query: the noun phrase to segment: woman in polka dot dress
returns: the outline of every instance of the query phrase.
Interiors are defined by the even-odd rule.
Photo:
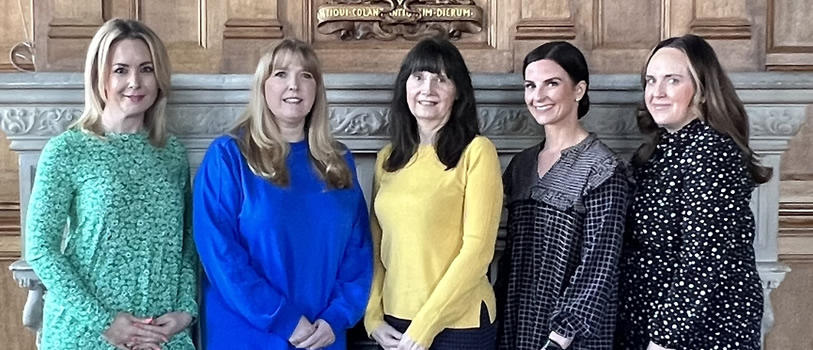
[[[620,304],[615,343],[616,349],[633,350],[688,349],[759,349],[763,299],[753,246],[755,227],[749,201],[755,185],[769,181],[772,170],[762,166],[748,144],[749,123],[744,107],[709,44],[700,37],[688,35],[665,40],[656,46],[649,57],[642,76],[646,109],[639,116],[639,125],[647,140],[633,158],[636,187],[622,252],[620,284]]]

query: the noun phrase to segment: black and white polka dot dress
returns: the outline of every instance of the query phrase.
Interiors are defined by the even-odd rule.
[[[662,133],[657,149],[646,165],[635,169],[636,188],[622,251],[618,318],[615,343],[618,350],[644,350],[650,341],[667,348],[701,350],[740,350],[759,349],[763,299],[761,284],[757,271],[753,246],[755,228],[754,219],[749,203],[754,184],[746,167],[745,158],[733,140],[721,134],[700,120],[696,120],[674,133]]]

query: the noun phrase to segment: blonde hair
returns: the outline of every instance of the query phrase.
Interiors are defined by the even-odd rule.
[[[299,60],[306,71],[312,74],[316,83],[316,91],[314,103],[310,112],[306,117],[304,126],[312,164],[319,175],[326,183],[329,188],[352,188],[352,176],[343,155],[346,150],[334,138],[330,130],[326,91],[318,58],[312,48],[304,42],[294,39],[285,39],[272,50],[261,57],[255,73],[250,94],[250,99],[247,109],[237,121],[231,133],[236,140],[240,149],[253,173],[270,181],[279,186],[287,186],[290,181],[286,161],[290,148],[289,144],[282,138],[279,126],[265,99],[265,82],[274,70],[292,60]]]
[[[157,147],[163,147],[167,140],[165,114],[167,101],[171,88],[171,68],[166,48],[156,34],[144,24],[134,20],[112,19],[101,26],[92,39],[86,56],[84,76],[84,110],[81,116],[70,127],[101,137],[105,136],[101,121],[102,114],[107,102],[107,97],[105,91],[106,80],[110,72],[109,58],[111,46],[122,40],[129,39],[142,40],[149,48],[153,64],[155,77],[159,91],[155,102],[145,113],[143,124],[148,133],[151,144]]]

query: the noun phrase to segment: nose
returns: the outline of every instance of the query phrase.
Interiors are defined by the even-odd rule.
[[[139,72],[132,72],[129,77],[128,82],[128,87],[132,89],[137,89],[139,88],[141,83],[141,79],[140,74],[137,73]]]
[[[664,83],[662,80],[661,82],[657,82],[653,87],[653,96],[659,98],[665,97],[666,95]]]
[[[298,84],[299,82],[297,77],[295,76],[291,76],[288,80],[287,85],[288,83],[288,90],[290,90],[294,91],[298,89]]]
[[[436,85],[436,79],[431,78],[427,78],[422,81],[420,86],[420,90],[419,91],[423,94],[429,94],[433,89]]]

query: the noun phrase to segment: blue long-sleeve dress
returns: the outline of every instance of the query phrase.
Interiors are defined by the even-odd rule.
[[[336,341],[326,349],[341,350],[346,348],[346,331],[362,317],[368,296],[372,273],[372,251],[366,203],[356,178],[353,158],[348,151],[345,158],[353,173],[354,183],[351,189],[330,190],[311,165],[307,141],[292,143],[287,162],[290,179],[289,187],[279,187],[253,173],[232,136],[222,136],[214,141],[205,155],[194,182],[194,236],[205,274],[202,280],[202,336],[205,349],[294,349],[288,341],[302,315],[312,322],[321,318],[329,323],[336,336]]]

